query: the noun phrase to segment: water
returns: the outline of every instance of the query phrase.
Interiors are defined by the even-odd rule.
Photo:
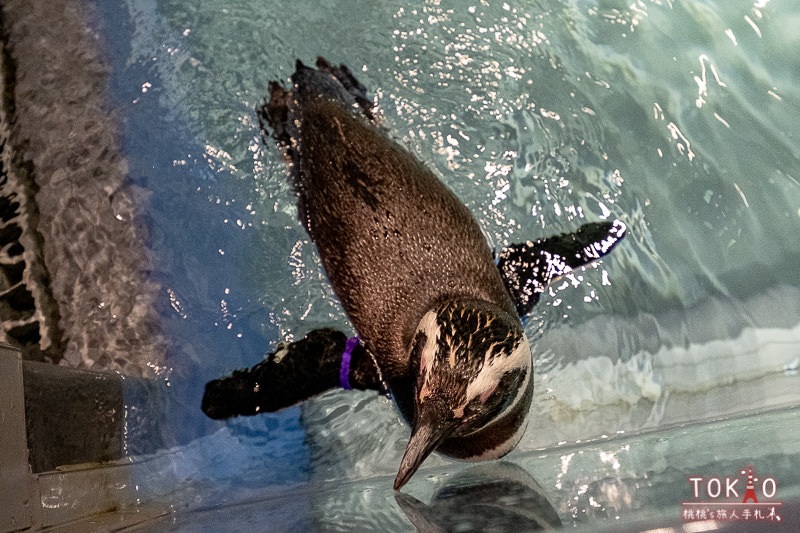
[[[390,402],[373,394],[335,392],[283,413],[222,424],[207,422],[198,410],[203,383],[233,369],[253,365],[278,342],[324,325],[352,330],[326,281],[313,246],[300,226],[277,149],[261,146],[254,110],[266,94],[268,80],[287,80],[297,57],[310,63],[317,54],[348,65],[375,94],[389,132],[420,157],[474,212],[493,247],[572,230],[585,219],[620,218],[630,229],[627,240],[602,262],[553,286],[525,326],[536,345],[536,391],[529,429],[513,454],[558,502],[580,494],[589,474],[560,485],[536,468],[537,452],[644,431],[669,431],[677,425],[765,411],[799,403],[797,361],[800,356],[800,182],[798,137],[800,116],[800,59],[796,57],[798,16],[791,1],[618,1],[238,2],[131,1],[101,6],[99,26],[112,64],[111,94],[118,111],[132,184],[150,192],[146,221],[160,287],[159,312],[173,348],[157,370],[169,399],[167,439],[176,480],[236,488],[351,479],[353,501],[369,501],[358,482],[394,473],[409,432]],[[655,467],[646,452],[628,464],[634,480]],[[323,491],[312,497],[317,508],[336,508],[336,495]],[[430,470],[456,468],[451,462],[434,456],[425,463]],[[775,451],[752,448],[752,462]],[[686,442],[702,442],[700,425]],[[234,459],[216,450],[235,448]],[[797,430],[792,417],[782,431]]]

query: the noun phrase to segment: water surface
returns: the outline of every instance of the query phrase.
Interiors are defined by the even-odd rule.
[[[536,346],[536,391],[528,431],[512,459],[535,471],[535,453],[647,430],[651,431],[797,404],[800,397],[796,371],[800,348],[800,164],[800,66],[796,11],[791,1],[609,1],[248,2],[131,1],[100,8],[113,71],[112,90],[120,110],[131,180],[152,193],[146,215],[161,286],[160,313],[174,346],[160,375],[169,386],[173,458],[180,477],[251,486],[370,478],[394,473],[409,433],[390,401],[373,394],[334,392],[287,412],[221,424],[205,421],[198,408],[204,382],[239,367],[252,366],[278,342],[324,325],[352,331],[326,280],[312,244],[301,228],[278,150],[261,145],[255,113],[270,80],[287,80],[297,57],[309,63],[318,55],[349,65],[376,97],[389,132],[425,162],[473,210],[493,248],[571,230],[588,220],[619,218],[630,228],[626,241],[601,263],[555,283],[525,325]],[[546,491],[564,503],[594,479],[624,475],[616,470],[588,469],[567,464],[570,482],[535,473]],[[643,453],[629,464],[634,477],[671,467]],[[455,468],[449,460],[432,457],[427,468]],[[322,509],[334,500],[321,492],[314,504]],[[693,440],[703,442],[703,425],[692,425]]]

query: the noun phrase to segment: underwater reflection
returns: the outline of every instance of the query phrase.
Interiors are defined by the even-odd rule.
[[[424,503],[414,497],[402,492],[394,492],[395,500],[415,527],[422,533],[451,531],[468,532],[506,531],[519,530],[523,531],[559,528],[562,524],[558,515],[546,497],[543,489],[522,467],[506,462],[496,462],[477,465],[456,475],[435,492],[429,504]]]

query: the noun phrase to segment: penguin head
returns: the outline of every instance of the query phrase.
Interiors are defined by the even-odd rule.
[[[518,317],[488,302],[469,300],[454,300],[426,313],[418,327],[412,345],[412,364],[417,364],[414,389],[414,417],[411,437],[405,451],[394,485],[395,491],[403,486],[416,471],[425,458],[435,450],[450,456],[473,461],[499,458],[514,448],[524,432],[533,389],[531,349]]]

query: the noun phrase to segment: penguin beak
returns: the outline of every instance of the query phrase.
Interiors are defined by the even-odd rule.
[[[418,405],[416,420],[393,486],[394,490],[398,490],[407,483],[425,459],[450,435],[457,425],[457,421],[452,417],[452,412],[438,402],[428,401]]]

